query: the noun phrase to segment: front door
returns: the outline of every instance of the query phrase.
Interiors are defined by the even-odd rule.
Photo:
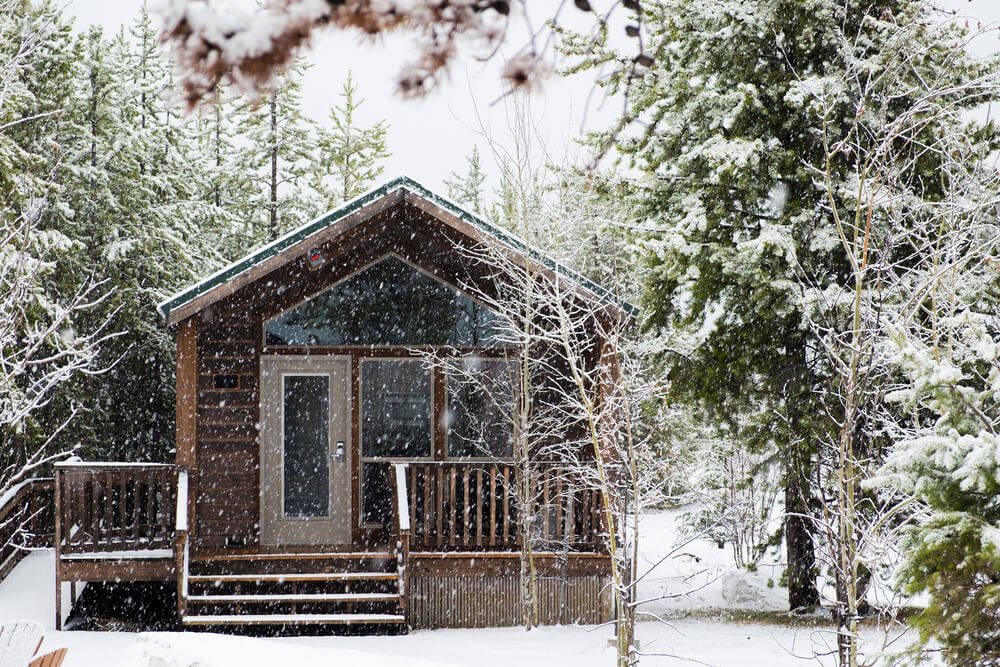
[[[291,544],[343,544],[351,542],[351,409],[350,394],[351,366],[350,357],[318,355],[302,356],[281,355],[261,357],[261,444],[260,461],[261,543],[270,545]]]

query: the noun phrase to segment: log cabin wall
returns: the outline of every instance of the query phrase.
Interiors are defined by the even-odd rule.
[[[192,315],[197,344],[196,473],[193,486],[195,496],[193,547],[251,547],[259,543],[260,504],[259,455],[260,355],[286,353],[304,354],[351,353],[356,375],[360,356],[374,354],[370,348],[302,348],[264,349],[263,326],[266,321],[360,270],[391,252],[453,285],[476,283],[483,286],[490,267],[478,267],[456,248],[469,240],[419,209],[402,202],[341,234],[336,240],[317,246],[324,259],[319,268],[311,268],[304,257],[297,257],[253,282],[240,286],[234,293]],[[367,537],[357,525],[358,512],[359,438],[357,386],[354,382],[353,519],[355,543]]]

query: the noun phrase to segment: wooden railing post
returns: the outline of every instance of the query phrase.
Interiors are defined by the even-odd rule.
[[[177,577],[177,605],[179,618],[183,619],[187,610],[187,596],[188,538],[188,470],[180,469],[177,474],[176,491],[176,499],[174,555],[175,572]]]
[[[61,571],[62,515],[62,470],[56,467],[54,473],[54,545],[55,567],[55,598],[56,630],[62,630],[61,605]]]
[[[394,464],[394,470],[391,476],[394,495],[396,500],[395,525],[397,540],[396,548],[400,603],[400,607],[405,616],[407,607],[408,575],[408,565],[410,548],[411,518],[411,512],[408,501],[409,497],[407,487],[406,464]]]

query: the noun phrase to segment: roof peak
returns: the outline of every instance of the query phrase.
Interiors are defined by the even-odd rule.
[[[184,318],[171,316],[195,300],[223,286],[236,277],[257,267],[287,250],[308,240],[320,232],[392,195],[396,191],[405,190],[469,223],[559,275],[576,283],[599,298],[620,308],[634,318],[639,310],[630,303],[617,299],[607,289],[533,248],[524,240],[433,191],[406,175],[399,175],[290,231],[229,264],[212,274],[159,303],[157,309],[171,325]]]

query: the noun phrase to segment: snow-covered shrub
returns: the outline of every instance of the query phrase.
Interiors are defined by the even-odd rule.
[[[754,566],[774,539],[780,527],[780,517],[775,519],[774,512],[780,485],[780,473],[774,452],[753,452],[741,442],[729,437],[715,437],[707,440],[689,469],[690,497],[695,505],[684,516],[688,534],[702,533],[720,545],[729,544],[735,564],[741,568]]]

